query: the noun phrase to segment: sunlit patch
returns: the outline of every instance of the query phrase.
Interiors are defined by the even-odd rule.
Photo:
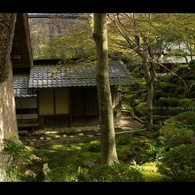
[[[76,150],[81,150],[81,148],[83,144],[70,144],[66,145],[68,144],[64,145],[56,144],[58,145],[52,145],[51,148],[57,150],[63,150],[67,151]]]
[[[143,174],[145,178],[147,178],[148,181],[157,181],[161,180],[158,178],[161,178],[161,175],[158,171],[157,166],[156,168],[156,163],[154,162],[150,162],[152,163],[146,163],[141,166],[142,168],[142,174]]]

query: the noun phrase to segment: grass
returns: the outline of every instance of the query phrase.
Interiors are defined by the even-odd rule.
[[[53,181],[63,181],[63,176],[59,174],[69,171],[74,171],[75,173],[79,166],[85,169],[89,169],[90,163],[92,163],[96,165],[100,164],[100,151],[90,151],[89,149],[90,143],[93,141],[87,140],[89,141],[69,142],[64,141],[60,143],[54,142],[56,143],[50,143],[34,147],[27,146],[29,150],[33,151],[33,152],[37,157],[41,158],[41,161],[33,164],[28,165],[26,168],[30,169],[39,176],[42,171],[43,164],[48,163],[48,165],[51,170],[55,170],[56,173],[52,175]],[[117,151],[118,157],[120,162],[136,167],[143,176],[147,182],[156,182],[162,180],[161,175],[158,173],[155,162],[148,162],[142,163],[142,156],[146,154],[148,147],[147,143],[152,143],[153,140],[144,136],[144,132],[139,133],[130,134],[116,135]],[[125,141],[128,137],[129,141]],[[42,176],[40,180],[44,180]]]

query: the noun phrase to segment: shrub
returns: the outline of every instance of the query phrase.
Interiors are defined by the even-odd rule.
[[[176,126],[183,123],[178,122],[175,118],[176,117],[172,117],[170,118],[165,120],[164,123],[164,124],[160,130],[160,135],[161,135],[165,137],[165,139],[169,139],[172,135],[172,130],[173,132],[174,128],[178,127]]]
[[[181,113],[181,111],[180,107],[169,107],[167,110],[166,114],[170,116],[174,116],[180,113]]]
[[[173,98],[168,98],[168,100],[169,106],[174,107],[179,105],[180,100],[177,98],[171,97]]]
[[[176,118],[176,120],[181,121],[185,124],[187,125],[191,125],[195,124],[195,112],[193,111],[185,111],[187,112],[183,112],[178,115],[174,118]]]
[[[195,60],[191,60],[189,64],[190,70],[190,71],[195,72]]]
[[[158,87],[163,91],[167,91],[170,87],[170,83],[166,81],[161,81],[158,83]]]
[[[162,97],[166,96],[166,93],[164,91],[160,90],[155,90],[154,93],[154,99],[158,100],[161,96]]]
[[[85,176],[87,173],[87,169],[79,167],[71,166],[67,166],[65,167],[58,167],[54,169],[51,169],[51,173],[50,171],[47,177],[46,177],[44,181],[47,182],[80,182],[85,181]]]
[[[183,112],[179,114],[174,117],[168,119],[164,121],[164,124],[160,131],[163,136],[167,139],[169,139],[174,135],[175,131],[174,132],[175,128],[177,128],[185,125],[189,126],[190,124],[191,128],[193,128],[195,123],[195,112],[191,111],[187,111]]]
[[[149,146],[145,153],[144,153],[142,157],[143,162],[151,162],[158,161],[163,155],[165,151],[165,143],[161,140],[157,140],[156,142],[152,144],[148,144]]]
[[[168,102],[167,97],[160,97],[158,101],[158,103],[162,106],[169,106]]]
[[[88,173],[87,181],[92,182],[141,182],[145,181],[143,177],[137,168],[130,167],[129,165],[120,163],[115,163],[117,164],[109,165],[106,164],[102,165],[96,165],[91,168]]]
[[[163,157],[157,165],[158,171],[160,173],[171,180],[171,181],[194,182],[195,180],[195,155],[195,145],[189,144],[183,144],[177,147],[173,148],[172,148],[167,152],[165,153]]]
[[[128,132],[128,134],[121,134],[116,137],[116,143],[119,145],[127,145],[130,141],[131,136]]]
[[[183,108],[184,109],[191,106],[192,102],[192,100],[187,98],[182,98],[181,100],[180,98],[179,106]]]
[[[169,139],[167,139],[167,145],[170,147],[174,147],[178,146],[182,144],[191,144],[195,143],[195,134],[193,130],[189,129],[182,127],[184,128],[175,128],[172,132],[172,137],[171,135]]]
[[[99,152],[101,150],[101,146],[100,141],[96,140],[97,141],[91,141],[89,145],[88,150],[92,152]]]
[[[136,115],[141,116],[145,116],[146,114],[146,102],[142,102],[136,106],[134,111]]]
[[[21,141],[14,137],[9,137],[11,138],[5,139],[3,141],[3,150],[1,153],[1,157],[3,158],[3,162],[1,163],[0,168],[5,174],[4,179],[9,182],[20,181],[24,174],[22,174],[22,169],[21,171],[22,165],[26,162],[30,162],[30,153],[25,147],[22,143]]]
[[[179,105],[179,101],[181,101],[177,98],[174,98],[160,97],[158,101],[159,102],[161,106],[167,106],[174,107]]]

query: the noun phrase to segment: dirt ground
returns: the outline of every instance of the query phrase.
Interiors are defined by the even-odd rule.
[[[122,114],[121,120],[120,120],[119,124],[122,129],[127,128],[135,129],[136,128],[141,128],[142,126],[142,124],[141,124],[137,121],[134,119],[132,119],[132,117],[126,114]]]

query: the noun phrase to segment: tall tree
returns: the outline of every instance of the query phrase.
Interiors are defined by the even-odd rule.
[[[123,38],[123,42],[119,42],[122,44],[127,48],[134,51],[141,59],[144,72],[145,79],[148,90],[147,94],[146,107],[147,114],[146,117],[146,127],[148,130],[152,130],[153,124],[153,105],[154,83],[155,76],[154,61],[154,52],[156,45],[156,37],[154,31],[154,26],[152,26],[154,22],[151,16],[151,14],[136,14],[126,13],[122,14],[116,13],[109,15],[109,17],[111,22],[112,23],[110,24],[115,26],[119,33]]]
[[[106,13],[94,13],[94,29],[93,36],[96,44],[97,62],[97,74],[96,72],[97,78],[97,88],[98,96],[99,116],[101,136],[101,163],[103,164],[107,164],[111,165],[117,162],[118,162],[118,158],[116,150],[115,137],[115,132],[113,118],[113,113],[110,88],[108,70],[108,53],[107,30],[107,18]]]
[[[192,56],[194,52],[194,20],[195,14],[189,14],[183,13],[179,14],[159,13],[115,13],[109,14],[110,22],[109,29],[118,29],[114,31],[115,35],[115,40],[119,45],[127,50],[134,51],[140,58],[142,62],[142,66],[148,91],[147,93],[146,108],[147,112],[146,121],[146,127],[148,130],[152,130],[153,124],[153,104],[155,72],[155,68],[157,64],[163,66],[159,62],[162,52],[161,54],[162,49],[169,49],[173,43],[173,46],[178,45],[181,43],[187,45],[188,52],[186,52],[186,48],[181,48],[176,50],[172,50],[165,56],[177,56],[181,57]],[[122,41],[119,37],[123,37]],[[117,31],[119,36],[116,35]]]
[[[14,137],[18,138],[17,124],[16,117],[15,105],[14,94],[13,85],[12,70],[12,66],[10,58],[11,49],[14,33],[15,24],[16,20],[16,14],[14,13],[0,13],[0,153],[3,149],[3,141],[4,139],[8,139],[10,137]],[[6,160],[5,156],[1,155],[0,156],[0,164],[5,162],[4,161]],[[1,171],[0,174],[0,181],[4,181],[4,173],[3,175]]]

